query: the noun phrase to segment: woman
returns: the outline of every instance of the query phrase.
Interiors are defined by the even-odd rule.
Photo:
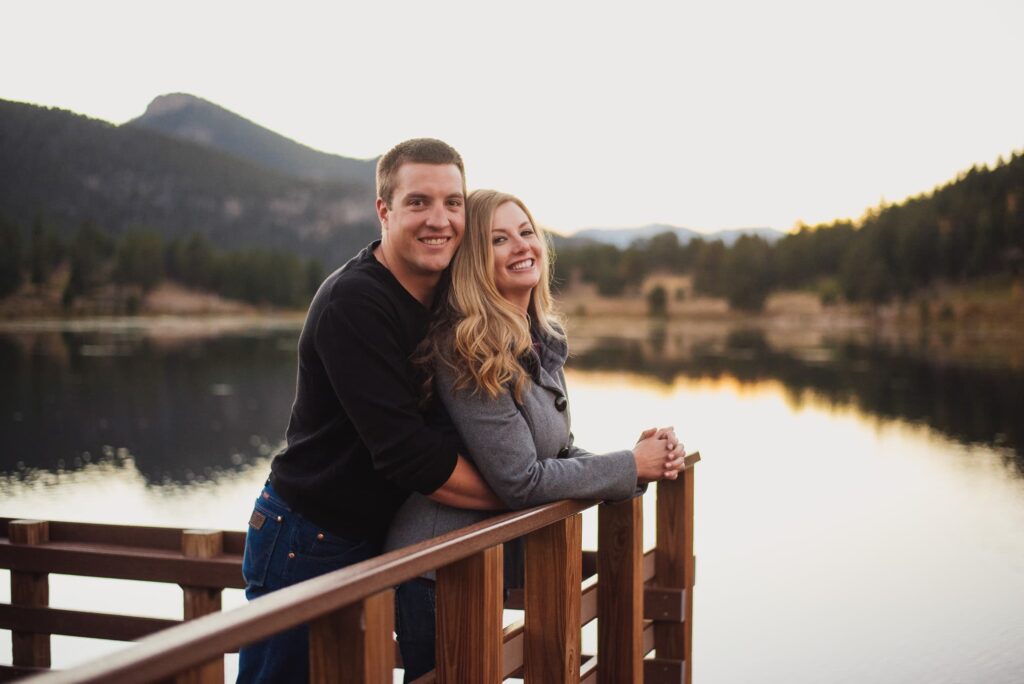
[[[671,429],[645,431],[634,448],[597,456],[573,445],[563,371],[568,349],[563,332],[554,319],[549,283],[548,248],[526,207],[517,197],[491,190],[477,190],[467,197],[467,223],[463,242],[452,263],[451,284],[437,321],[424,341],[418,361],[427,371],[426,398],[444,403],[475,464],[496,494],[510,508],[523,508],[566,498],[627,499],[636,493],[637,485],[677,474],[685,454]],[[402,584],[396,594],[397,632],[408,681],[434,668],[434,590],[429,578]],[[414,492],[395,516],[385,546],[386,551],[409,545],[482,520],[489,513],[446,507]]]

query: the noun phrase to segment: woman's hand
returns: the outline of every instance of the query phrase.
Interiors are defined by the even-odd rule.
[[[673,427],[651,428],[643,431],[633,451],[638,473],[638,481],[643,483],[655,481],[661,479],[676,479],[679,471],[683,467],[686,453],[684,448],[676,436]]]

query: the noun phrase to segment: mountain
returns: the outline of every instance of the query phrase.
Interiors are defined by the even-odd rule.
[[[68,111],[0,100],[0,214],[26,228],[38,215],[59,234],[67,235],[88,222],[107,232],[121,233],[134,228],[152,229],[168,239],[198,232],[221,248],[263,247],[319,257],[328,268],[344,261],[380,232],[374,213],[374,186],[356,181],[319,182],[274,171],[246,159],[134,125],[117,126]]]
[[[375,182],[376,159],[360,160],[324,153],[294,141],[259,125],[213,103],[189,94],[175,93],[156,97],[148,106],[143,115],[126,123],[125,126],[148,129],[225,152],[248,160],[282,174],[317,181],[340,181],[360,183],[373,187]]]
[[[783,237],[786,233],[770,228],[744,228],[723,230],[712,233],[703,233],[692,229],[664,224],[651,224],[646,226],[631,228],[587,228],[576,233],[571,237],[612,245],[621,248],[627,248],[634,240],[648,239],[662,233],[671,232],[676,234],[680,244],[685,244],[693,239],[698,238],[708,241],[722,240],[729,247],[742,235],[757,235],[772,243]]]

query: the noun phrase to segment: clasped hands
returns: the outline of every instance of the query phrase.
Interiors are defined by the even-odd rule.
[[[643,431],[633,449],[634,457],[637,466],[638,482],[647,483],[662,479],[675,480],[685,464],[686,450],[678,439],[672,426],[663,428],[650,428]]]

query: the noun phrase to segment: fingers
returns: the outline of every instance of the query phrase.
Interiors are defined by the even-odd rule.
[[[685,467],[686,458],[686,452],[682,445],[678,444],[675,449],[669,450],[667,452],[666,460],[664,464],[664,479],[676,479],[680,470]]]
[[[642,441],[656,435],[657,431],[657,428],[649,428],[644,430],[643,430],[641,434],[637,441],[638,442]]]
[[[666,439],[675,436],[674,428],[675,427],[671,426],[666,427],[658,428],[655,433],[656,438],[661,439]]]

